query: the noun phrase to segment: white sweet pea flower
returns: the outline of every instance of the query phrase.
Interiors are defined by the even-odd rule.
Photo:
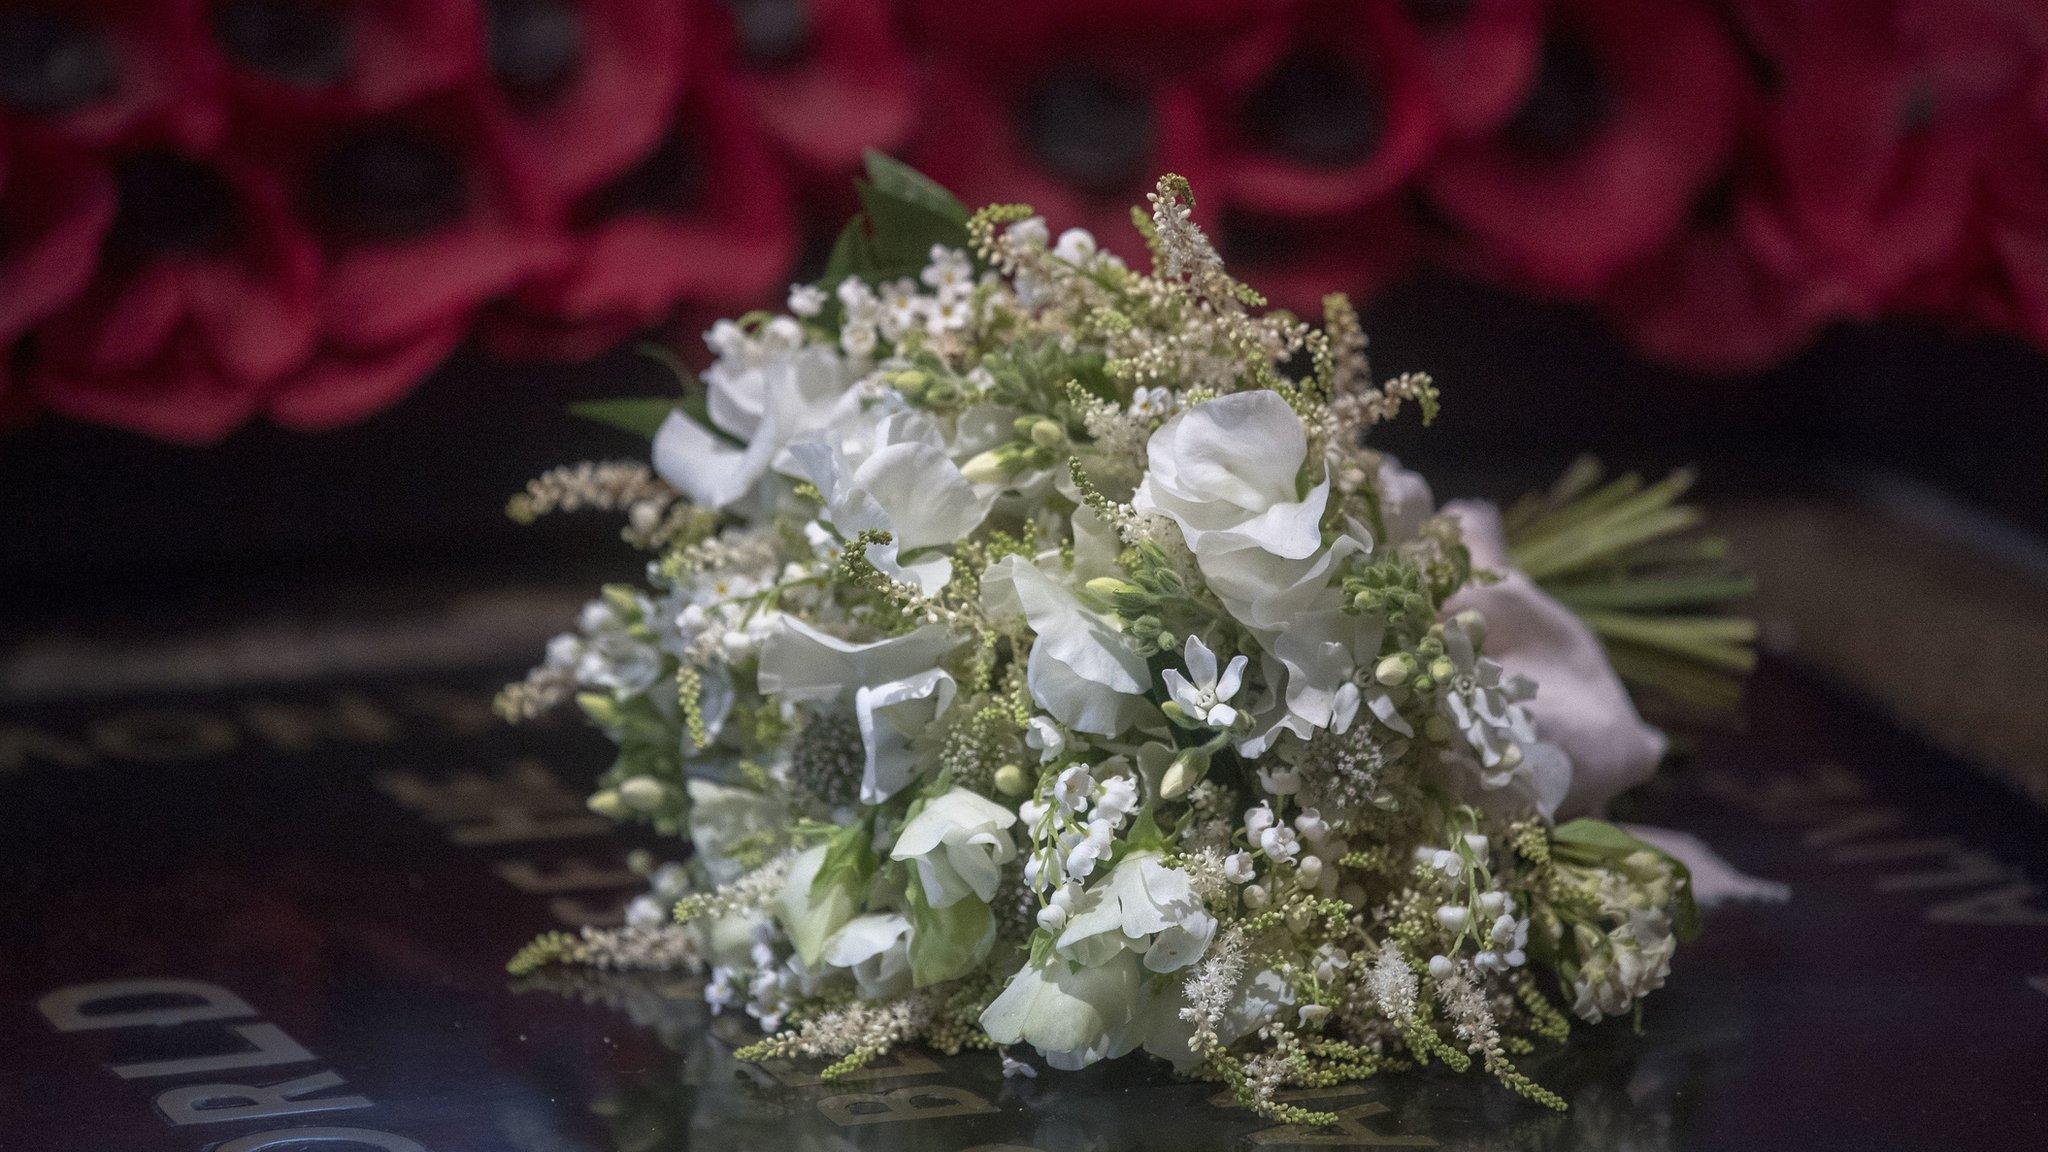
[[[829,424],[853,379],[851,368],[835,350],[820,346],[792,348],[777,342],[748,340],[721,335],[712,341],[722,355],[702,376],[708,387],[708,414],[716,432],[678,410],[670,414],[657,432],[653,453],[655,471],[699,505],[719,510],[735,503],[750,492],[771,466],[780,465],[785,445]],[[721,431],[739,446],[719,436]]]
[[[913,410],[887,414],[875,427],[871,445],[847,438],[825,437],[790,444],[792,471],[816,485],[826,505],[822,517],[847,541],[868,530],[888,531],[892,542],[869,547],[866,557],[883,573],[916,586],[928,596],[939,591],[951,577],[951,558],[939,553],[906,560],[913,551],[950,544],[968,536],[978,526],[994,502],[994,489],[970,484],[948,454],[942,432],[928,416]]]
[[[865,804],[879,804],[906,786],[920,766],[912,744],[932,722],[948,710],[958,690],[954,678],[942,669],[929,669],[916,675],[877,686],[858,688],[855,698],[855,712],[866,755],[859,799]]]
[[[907,948],[910,923],[904,915],[893,913],[871,913],[853,917],[825,945],[823,959],[826,964],[850,970],[862,997],[877,1000],[890,998],[910,991],[912,980]]]
[[[1000,869],[1017,856],[1017,847],[1008,829],[1017,822],[1016,813],[967,789],[957,787],[931,800],[904,826],[891,852],[891,859],[914,862],[927,902],[934,908],[946,908],[971,894],[984,903],[992,899],[1000,878]]]
[[[1034,562],[1013,554],[990,566],[982,578],[983,608],[994,618],[1023,616],[1035,636],[1027,662],[1027,686],[1035,703],[1070,730],[1113,738],[1156,712],[1146,696],[1152,678],[1148,666],[1109,619],[1084,605],[1076,589],[1092,573],[1085,569],[1062,573],[1056,552]],[[1073,514],[1077,538],[1100,522],[1085,508]]]
[[[1185,675],[1176,669],[1167,669],[1161,675],[1173,701],[1193,720],[1219,730],[1228,729],[1236,723],[1239,713],[1228,702],[1238,693],[1248,658],[1237,654],[1219,674],[1215,653],[1197,636],[1190,633],[1184,646]]]
[[[1151,438],[1147,446],[1148,469],[1132,501],[1138,510],[1164,514],[1176,523],[1209,585],[1228,604],[1254,601],[1273,588],[1293,583],[1300,567],[1322,547],[1319,523],[1330,495],[1327,477],[1303,497],[1296,484],[1307,457],[1307,436],[1298,416],[1276,392],[1260,390],[1226,395],[1174,414]]]
[[[792,616],[784,616],[781,627],[762,643],[758,679],[760,693],[797,703],[835,703],[843,707],[853,707],[858,689],[907,679],[933,668],[963,640],[941,625],[926,625],[904,635],[866,642],[851,642],[824,632]]]
[[[1115,1059],[1141,1046],[1157,1055],[1188,1065],[1187,1027],[1177,1016],[1185,1001],[1177,981],[1167,981],[1165,988],[1148,979],[1135,953],[1124,952],[1099,965],[1074,965],[1055,956],[1041,966],[1024,965],[979,1018],[983,1029],[998,1046],[1027,1042],[1055,1069],[1073,1071],[1104,1059]]]
[[[1055,945],[1061,953],[1085,965],[1102,964],[1122,950],[1141,953],[1147,970],[1167,973],[1197,961],[1212,939],[1218,924],[1194,894],[1187,873],[1161,864],[1157,852],[1138,852],[1125,857],[1101,883],[1082,894]]]

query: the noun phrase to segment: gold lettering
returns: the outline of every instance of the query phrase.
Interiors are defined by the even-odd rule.
[[[562,860],[548,870],[529,860],[500,861],[494,864],[493,869],[500,877],[524,892],[535,894],[553,894],[607,889],[640,884],[641,880],[637,875],[623,868],[608,868],[579,857]]]
[[[2048,912],[2031,906],[2030,902],[2039,894],[2032,884],[2017,882],[1998,889],[1934,905],[1925,912],[1926,917],[1931,923],[2048,927]]]
[[[1854,839],[1858,839],[1895,829],[1903,823],[1903,815],[1895,809],[1871,809],[1849,813],[1828,824],[1809,830],[1803,837],[1803,843],[1812,848],[1829,848]]]
[[[2010,874],[1996,859],[1982,852],[1959,851],[1948,855],[1943,862],[1947,866],[1946,870],[1879,877],[1875,886],[1882,892],[1916,891],[1949,887],[1960,887],[1997,883],[2009,878]]]
[[[5,726],[0,728],[0,774],[12,774],[23,770],[31,758],[70,768],[85,768],[94,766],[99,760],[90,749],[77,741],[35,728]]]
[[[240,711],[243,720],[258,736],[280,751],[309,752],[327,738],[355,744],[389,743],[400,734],[397,719],[360,694],[343,691],[324,704],[307,704],[255,701],[243,705]]]
[[[998,1110],[981,1097],[966,1089],[944,1085],[916,1085],[874,1093],[851,1093],[825,1097],[818,1102],[819,1111],[841,1127],[888,1123],[931,1118],[992,1113]]]
[[[594,905],[579,897],[559,896],[549,902],[550,912],[558,922],[575,927],[617,927],[625,922],[626,895],[622,895],[600,905]]]
[[[241,741],[236,728],[228,721],[208,714],[160,710],[130,712],[92,723],[87,736],[94,747],[107,756],[153,763],[166,763],[203,759],[232,752]]]

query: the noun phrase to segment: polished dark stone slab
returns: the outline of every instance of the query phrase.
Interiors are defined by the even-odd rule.
[[[1216,1102],[1217,1090],[1133,1061],[1078,1074],[1005,1081],[988,1053],[943,1060],[908,1052],[849,1082],[821,1085],[809,1069],[735,1064],[736,1021],[707,1019],[690,978],[553,973],[513,982],[502,962],[537,931],[612,913],[633,888],[620,863],[628,841],[584,817],[579,788],[608,759],[604,740],[571,724],[507,731],[484,710],[498,677],[484,675],[48,706],[0,717],[0,1149],[27,1152],[406,1152],[653,1152],[680,1149],[1143,1149],[1397,1147],[1468,1149],[1878,1150],[2048,1148],[2048,836],[2048,816],[1903,736],[1857,705],[1782,669],[1767,669],[1755,687],[1746,731],[1707,736],[1697,760],[1638,798],[1633,816],[1697,831],[1744,868],[1794,885],[1789,905],[1716,911],[1634,1033],[1625,1022],[1580,1030],[1570,1047],[1533,1056],[1526,1066],[1574,1105],[1556,1117],[1469,1076],[1400,1075],[1303,1100],[1345,1117],[1334,1130],[1285,1129]],[[134,979],[198,981],[213,988],[102,999],[67,1015],[64,989]],[[124,1025],[119,1015],[198,1006],[209,1019]],[[294,1088],[267,1104],[206,1084]]]

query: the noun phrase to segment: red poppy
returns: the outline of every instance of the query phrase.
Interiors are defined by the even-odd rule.
[[[558,261],[492,310],[485,336],[492,350],[507,355],[569,357],[591,356],[662,319],[678,302],[740,309],[768,302],[788,278],[798,242],[791,187],[764,133],[730,78],[705,62],[695,69],[678,114],[663,142],[633,170],[578,200],[565,222],[569,242]]]
[[[681,5],[673,0],[485,0],[481,5],[487,107],[501,120],[510,138],[531,151],[533,170],[559,206],[566,204],[624,173],[656,147],[669,121],[685,73],[684,26]]]
[[[2027,110],[2014,121],[1989,170],[1969,252],[1976,258],[1956,262],[1969,276],[1947,294],[1951,308],[1971,314],[1979,322],[2021,330],[2038,342],[2048,345],[2048,66],[2036,78]]]
[[[1783,182],[1781,227],[1816,253],[1816,270],[1855,315],[1873,316],[1910,282],[1934,272],[1963,247],[1971,212],[1989,161],[2012,143],[2009,128],[2048,37],[2042,11],[1991,0],[1897,0],[1875,5],[1859,0],[1745,0],[1740,9],[1767,70],[1769,91],[1761,137]]]
[[[250,120],[295,131],[305,117],[328,117],[386,112],[465,81],[476,69],[477,8],[464,0],[209,0],[202,18],[237,115],[246,125]]]
[[[166,439],[196,443],[215,440],[259,410],[269,386],[300,363],[310,347],[318,318],[319,261],[316,246],[290,210],[286,191],[274,172],[235,157],[145,149],[122,156],[108,182],[116,209],[98,250],[98,271],[83,295],[39,327],[32,384],[47,407],[79,418],[123,426]]]
[[[203,147],[217,139],[222,125],[222,108],[198,31],[197,0],[108,0],[90,5],[51,0],[13,0],[0,6],[0,138],[31,146],[98,149],[141,142]]]
[[[1744,83],[1732,45],[1707,7],[1690,1],[1642,5],[1634,0],[1563,0],[1549,15],[1538,73],[1514,115],[1489,135],[1451,148],[1423,179],[1430,201],[1465,241],[1452,258],[1538,291],[1579,300],[1590,296],[1623,267],[1653,251],[1678,227],[1696,196],[1718,177],[1733,146]]]
[[[100,242],[115,214],[114,186],[98,163],[73,155],[56,154],[16,158],[11,167],[6,156],[0,156],[0,349],[37,323],[71,303],[91,281]]]
[[[1468,138],[1492,131],[1517,110],[1536,74],[1543,34],[1543,4],[1536,0],[1403,0],[1402,7],[1414,27],[1424,64],[1424,79],[1435,101],[1443,131],[1450,137]]]
[[[1289,19],[1268,22],[1231,46],[1211,74],[1209,121],[1225,153],[1223,194],[1230,207],[1276,216],[1327,215],[1360,209],[1400,187],[1419,168],[1435,141],[1436,127],[1414,37],[1391,0],[1315,0],[1299,7]]]
[[[1693,370],[1714,373],[1752,372],[1782,360],[1802,349],[1824,323],[1846,312],[1843,301],[1831,295],[1814,267],[1815,254],[1780,226],[1775,184],[1765,176],[1747,171],[1701,195],[1687,224],[1665,248],[1621,274],[1610,287],[1603,301],[1606,311],[1641,350],[1650,357]]]
[[[522,150],[513,146],[499,122],[465,95],[434,98],[384,118],[338,127],[282,160],[326,257],[318,341],[310,363],[281,383],[268,408],[273,419],[292,428],[322,428],[348,422],[393,402],[412,387],[459,342],[486,304],[558,257],[559,247],[546,233],[547,199]]]
[[[727,0],[713,5],[718,33],[726,42],[736,84],[749,96],[762,123],[803,171],[828,180],[836,191],[844,175],[857,165],[864,148],[894,151],[908,135],[916,120],[913,65],[888,5],[865,0]]]
[[[1162,172],[1179,172],[1201,189],[1221,187],[1197,86],[1204,69],[1215,64],[1223,47],[1270,16],[1257,3],[1146,3],[1118,6],[1040,1],[1006,5],[1000,21],[973,7],[937,1],[920,7],[918,29],[932,63],[926,119],[912,147],[912,162],[970,203],[1026,201],[1040,211],[1054,229],[1082,226],[1127,260],[1142,257],[1143,246],[1130,227],[1129,208],[1142,202]],[[1197,219],[1214,225],[1217,199],[1212,195],[1197,202]]]

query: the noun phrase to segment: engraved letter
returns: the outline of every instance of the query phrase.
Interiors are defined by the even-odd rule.
[[[242,717],[249,727],[275,748],[282,751],[301,752],[316,748],[324,738],[356,743],[387,743],[398,735],[397,719],[358,693],[343,692],[324,705],[255,701],[242,707]]]
[[[109,1066],[115,1074],[124,1079],[147,1078],[304,1062],[318,1059],[271,1023],[230,1026],[230,1030],[253,1046],[250,1050],[224,1054]]]
[[[980,1097],[966,1089],[944,1085],[922,1085],[900,1088],[878,1093],[853,1093],[825,1097],[818,1102],[819,1111],[842,1127],[931,1118],[990,1113],[998,1111]]]
[[[2020,882],[2000,888],[1936,905],[1926,911],[1929,922],[1940,923],[2048,927],[2048,912],[2029,906],[2029,901],[2039,894],[2031,884]]]
[[[607,870],[579,857],[561,861],[560,867],[545,872],[529,860],[502,861],[493,866],[500,877],[524,892],[539,894],[550,894],[622,887],[642,882],[637,875],[627,870],[614,868]]]
[[[341,1086],[344,1078],[330,1071],[325,1071],[276,1085],[200,1084],[167,1090],[156,1097],[156,1104],[175,1125],[184,1125],[273,1118],[316,1112],[370,1107],[372,1102],[362,1096],[348,1095],[317,1099],[298,1099],[309,1094]]]
[[[391,1152],[429,1152],[424,1146],[410,1139],[384,1132],[350,1127],[305,1127],[268,1131],[238,1138],[221,1145],[215,1152],[261,1152],[301,1148],[307,1145],[338,1143]]]
[[[199,1021],[254,1016],[256,1011],[234,993],[211,983],[180,979],[128,979],[67,986],[43,996],[37,1006],[58,1031],[69,1032],[122,1027],[167,1026]],[[113,1000],[173,998],[196,1003],[101,1012],[87,1012],[88,1007]]]
[[[195,760],[228,753],[237,747],[240,735],[231,723],[208,714],[171,711],[136,711],[93,723],[89,733],[93,745],[106,755],[147,762],[164,763]]]

